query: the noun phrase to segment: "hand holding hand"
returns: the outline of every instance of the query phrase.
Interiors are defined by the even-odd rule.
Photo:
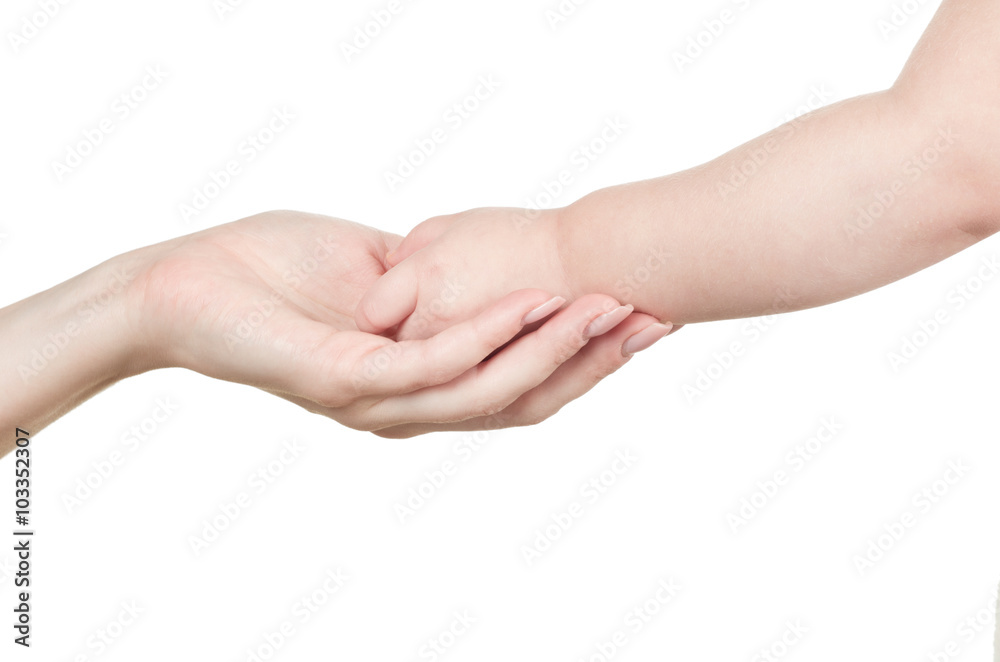
[[[419,338],[397,340],[359,331],[352,316],[363,295],[386,272],[386,255],[401,244],[397,236],[341,220],[295,212],[270,212],[143,249],[145,265],[130,288],[130,317],[147,355],[159,366],[181,366],[221,379],[254,385],[357,429],[374,430],[386,436],[406,436],[435,429],[517,425],[539,421],[626,361],[619,350],[621,329],[599,339],[631,312],[606,295],[589,295],[558,312],[564,300],[543,289],[511,288],[485,304],[470,303],[474,313]],[[554,314],[539,330],[514,340],[524,327]],[[623,329],[633,330],[649,321],[634,317]]]

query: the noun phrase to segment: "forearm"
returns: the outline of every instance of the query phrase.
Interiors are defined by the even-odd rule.
[[[586,197],[563,211],[563,263],[580,291],[606,291],[656,316],[680,323],[749,316],[826,304],[870,290],[917,271],[971,245],[987,233],[989,210],[979,193],[978,175],[966,171],[964,142],[972,139],[944,119],[938,124],[911,113],[889,92],[850,100],[784,126],[705,165],[672,176],[605,189]]]
[[[560,212],[561,259],[574,290],[606,292],[661,318],[680,323],[756,315],[825,304],[871,290],[921,269],[971,245],[997,229],[997,155],[994,146],[998,103],[975,85],[967,69],[973,56],[954,52],[956,38],[981,57],[996,51],[995,44],[976,43],[963,24],[970,9],[985,6],[977,0],[950,3],[933,25],[900,82],[892,90],[852,99],[805,116],[699,167],[672,176],[615,187],[593,193]],[[942,95],[943,80],[958,81]]]
[[[146,369],[132,330],[130,305],[125,293],[136,272],[138,254],[127,254],[104,263],[59,285],[0,310],[0,339],[5,349],[0,356],[0,456],[12,450],[15,426],[35,433],[79,404],[115,382]]]

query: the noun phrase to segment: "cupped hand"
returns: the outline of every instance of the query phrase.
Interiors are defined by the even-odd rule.
[[[268,212],[142,249],[142,267],[130,285],[130,320],[151,367],[182,366],[213,377],[256,386],[357,429],[378,431],[385,436],[406,436],[441,429],[534,424],[628,360],[620,350],[622,332],[638,324],[635,316],[618,326],[631,312],[607,295],[588,295],[559,310],[564,301],[541,289],[523,289],[504,296],[476,314],[427,338],[401,341],[357,330],[353,315],[363,295],[387,271],[387,254],[400,245],[401,237],[346,221],[301,212]],[[526,325],[549,317],[540,329],[517,338]]]

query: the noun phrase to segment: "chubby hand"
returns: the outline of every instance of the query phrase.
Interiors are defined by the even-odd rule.
[[[371,287],[362,299],[356,313],[358,328],[373,333],[392,333],[397,338],[425,338],[453,324],[471,318],[508,293],[523,288],[542,288],[571,301],[584,294],[565,270],[560,258],[558,210],[532,210],[513,208],[482,208],[451,215],[434,217],[415,227],[396,249],[386,256],[391,269]],[[631,354],[645,348],[670,331],[672,325],[658,324],[628,344],[624,354]],[[657,323],[653,317],[643,316],[642,331]]]

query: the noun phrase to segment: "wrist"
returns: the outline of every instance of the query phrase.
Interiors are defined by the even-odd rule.
[[[635,200],[642,192],[633,184],[598,190],[559,210],[557,243],[560,262],[575,297],[591,292],[610,295],[623,304],[631,304],[639,312],[644,312],[664,321],[678,322],[676,302],[665,287],[673,259],[671,246],[664,241],[665,232],[656,230],[656,220],[644,208],[652,208],[652,204],[637,204]]]
[[[143,264],[138,251],[111,258],[50,291],[58,294],[58,303],[45,302],[61,312],[51,319],[55,329],[73,339],[75,360],[86,358],[90,379],[111,383],[158,367],[153,363],[137,330],[136,321],[141,314],[132,295],[134,284]]]
[[[616,287],[612,268],[607,267],[610,260],[613,264],[614,238],[605,236],[606,232],[592,193],[563,208],[555,210],[554,221],[558,261],[573,300],[587,293],[599,293],[613,296],[622,303],[633,303],[622,298],[625,292]]]
[[[114,258],[65,282],[5,308],[0,313],[0,323],[7,349],[0,358],[0,368],[6,377],[0,381],[0,398],[8,404],[3,422],[34,431],[40,429],[94,394],[120,380],[148,369],[142,360],[130,322],[127,306],[129,286],[134,273],[130,259]]]

